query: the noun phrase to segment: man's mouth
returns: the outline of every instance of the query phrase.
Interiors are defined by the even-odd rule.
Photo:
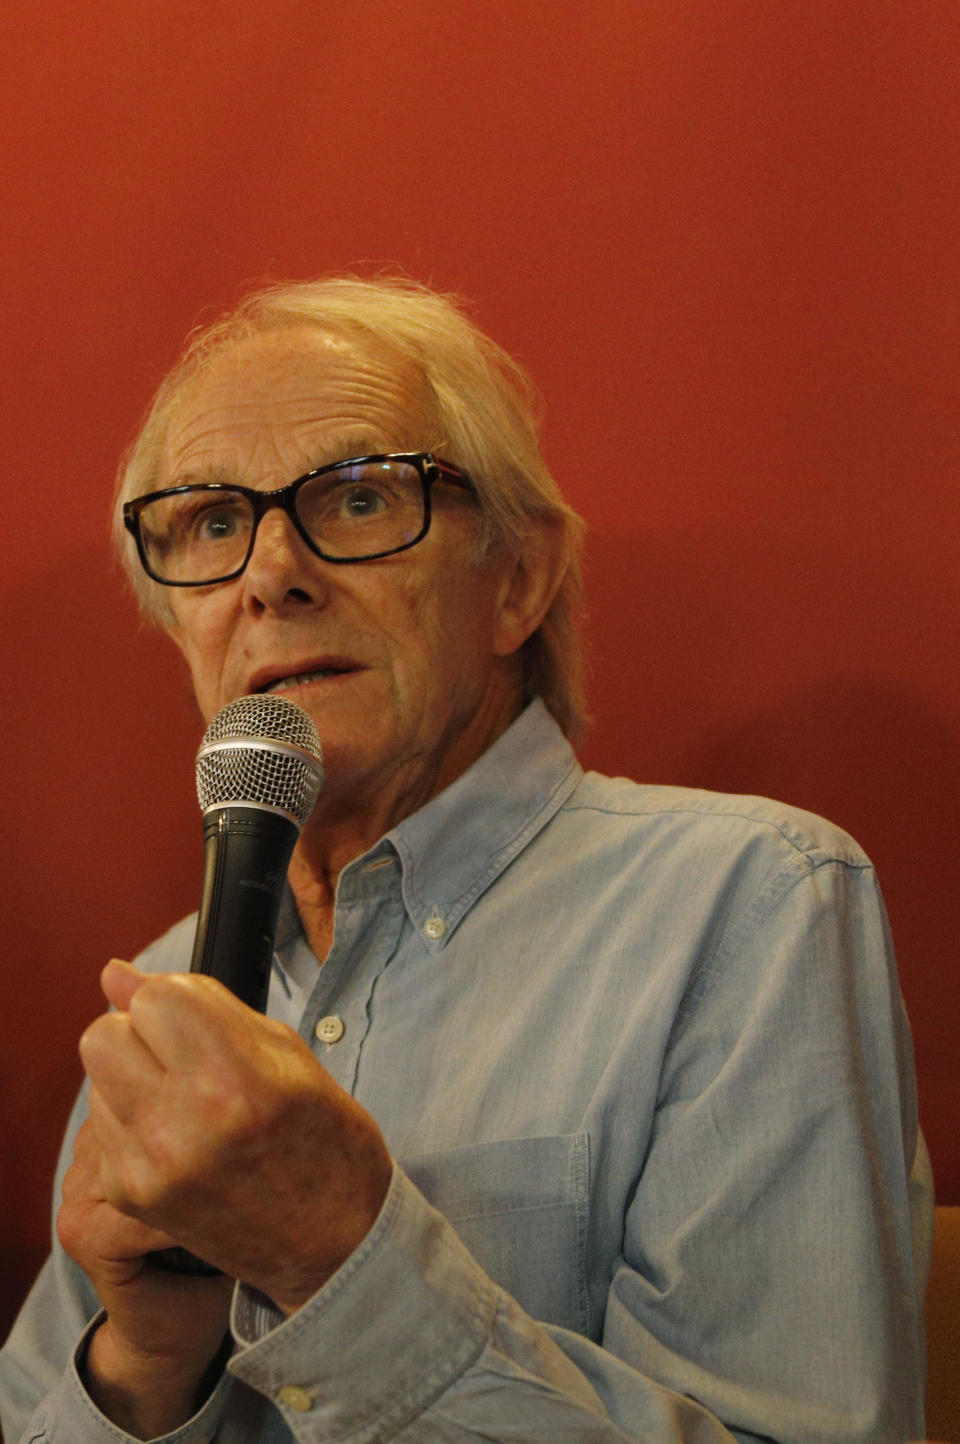
[[[269,693],[293,688],[337,676],[343,675],[355,669],[330,667],[290,674],[276,678],[257,690],[261,692]]]

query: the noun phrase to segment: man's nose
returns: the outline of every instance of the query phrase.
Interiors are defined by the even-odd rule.
[[[245,604],[254,611],[277,610],[306,603],[320,604],[326,593],[327,581],[324,575],[324,563],[307,546],[297,531],[291,518],[279,507],[271,507],[261,517],[250,556],[241,579]]]

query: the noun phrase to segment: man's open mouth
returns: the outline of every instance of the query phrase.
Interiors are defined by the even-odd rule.
[[[281,676],[256,689],[260,692],[267,693],[288,689],[337,676],[344,675],[357,669],[349,667],[325,667]]]

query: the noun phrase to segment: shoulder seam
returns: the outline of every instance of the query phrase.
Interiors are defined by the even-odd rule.
[[[776,833],[797,853],[808,858],[819,851],[824,854],[821,860],[811,864],[817,867],[828,861],[835,861],[854,868],[869,869],[874,865],[859,846],[855,844],[859,857],[846,856],[836,851],[832,852],[824,848],[823,844],[809,836],[805,847],[773,818],[761,817],[751,812],[730,810],[714,812],[707,809],[683,807],[648,808],[627,806],[612,807],[591,803],[580,803],[569,800],[559,807],[558,812],[591,811],[599,815],[633,817],[666,817],[686,815],[702,819],[733,820],[751,823]]]

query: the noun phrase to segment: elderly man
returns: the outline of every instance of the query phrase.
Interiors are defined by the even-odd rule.
[[[123,471],[122,496],[139,596],[184,654],[205,719],[242,694],[281,691],[309,712],[323,741],[327,781],[292,860],[265,1017],[209,978],[188,973],[193,921],[177,926],[134,965],[112,960],[102,974],[108,1011],[80,1042],[89,1083],[68,1130],[56,1248],[3,1352],[6,1436],[95,1444],[124,1438],[401,1441],[899,1441],[922,1433],[921,1305],[929,1196],[913,1090],[911,1051],[874,872],[856,844],[820,819],[772,803],[583,775],[571,748],[582,719],[576,640],[578,526],[542,463],[520,372],[447,301],[409,283],[345,279],[267,289],[197,339],[161,390]],[[160,1270],[150,1254],[176,1244],[222,1269],[216,1278]]]

